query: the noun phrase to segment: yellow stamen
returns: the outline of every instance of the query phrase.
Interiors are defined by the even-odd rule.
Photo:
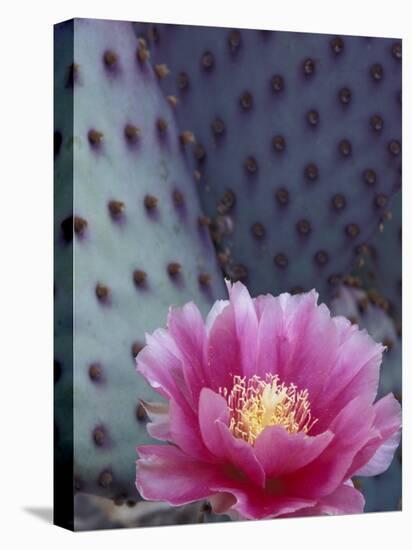
[[[235,437],[241,438],[253,445],[259,435],[265,427],[277,425],[282,426],[291,434],[295,434],[299,432],[307,433],[318,420],[311,417],[308,389],[298,391],[296,386],[292,383],[288,385],[281,383],[277,375],[267,374],[264,380],[255,375],[246,381],[246,377],[234,376],[232,389],[230,394],[226,388],[220,388],[219,391],[227,400],[230,413],[230,429]]]

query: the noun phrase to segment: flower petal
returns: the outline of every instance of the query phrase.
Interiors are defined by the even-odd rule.
[[[206,332],[209,334],[212,327],[216,319],[229,304],[229,300],[217,300],[213,305],[206,318],[205,327],[206,325]]]
[[[271,426],[264,429],[255,442],[255,450],[257,458],[263,467],[267,478],[279,477],[299,469],[308,464],[318,457],[325,449],[334,437],[333,433],[329,431],[314,437],[310,437],[303,433],[291,434],[282,426]]]
[[[235,510],[238,519],[264,519],[278,517],[315,505],[317,501],[309,499],[296,497],[291,497],[284,495],[274,495],[262,489],[240,481],[224,479],[220,481],[219,490],[234,496],[235,502],[230,509],[231,516]],[[219,489],[211,485],[212,489]]]
[[[271,294],[268,294],[264,295],[260,295],[253,299],[253,301],[257,317],[259,322],[260,322],[261,317],[263,312],[266,307],[268,300],[270,301],[275,299]]]
[[[342,484],[331,494],[324,497],[320,500],[317,506],[320,514],[336,515],[337,514],[354,514],[363,512],[365,504],[365,500],[361,492],[354,488],[346,484]]]
[[[208,449],[213,453],[221,451],[221,437],[220,432],[216,426],[216,421],[219,420],[227,425],[229,420],[229,413],[226,400],[220,395],[207,388],[204,388],[201,393],[199,403],[199,426],[203,440]]]
[[[233,504],[231,509],[237,510],[242,518],[251,519],[257,519],[273,517],[298,510],[309,506],[316,502],[306,499],[274,496],[266,493],[263,489],[240,478],[236,478],[224,475],[220,466],[207,464],[191,459],[176,447],[169,445],[160,445],[152,446],[148,445],[136,448],[138,453],[136,487],[144,499],[158,501],[165,501],[172,505],[181,505],[207,498],[212,500],[223,493],[226,511],[228,505]]]
[[[265,480],[264,472],[255,455],[253,447],[241,439],[235,438],[228,428],[228,415],[227,404],[224,398],[206,387],[201,392],[199,404],[199,424],[203,439],[205,444],[214,456],[218,457],[225,466],[224,471],[228,470],[232,475],[241,477],[246,475],[249,479],[258,485],[264,486]]]
[[[170,429],[169,408],[168,403],[147,402],[142,399],[140,402],[149,418],[151,421],[146,426],[147,431],[153,438],[166,441],[166,440],[170,441],[171,437]]]
[[[233,382],[233,376],[238,375],[242,375],[241,356],[240,346],[237,337],[234,312],[234,308],[228,305],[215,320],[211,328],[208,341],[208,361],[207,365],[210,381],[210,387],[217,392],[221,388],[227,388],[230,392]]]
[[[279,299],[284,311],[284,335],[283,352],[276,368],[277,373],[282,381],[287,384],[294,383],[300,390],[307,389],[313,409],[324,382],[333,366],[336,359],[338,337],[336,328],[331,319],[329,309],[322,304],[317,306],[318,293],[313,291],[296,296],[280,295]]]
[[[194,460],[189,457],[176,447],[169,445],[138,446],[137,451],[140,457],[137,461],[137,470],[136,487],[144,499],[158,501],[165,501],[172,505],[181,505],[204,499],[215,493],[209,486],[219,478],[215,468],[211,465]]]
[[[345,483],[341,485],[331,494],[324,497],[317,502],[315,506],[301,509],[297,512],[289,514],[283,515],[280,517],[297,517],[325,515],[355,514],[364,512],[365,500],[361,492],[357,490],[352,486]]]
[[[206,447],[202,439],[199,427],[198,416],[191,408],[182,408],[173,398],[170,402],[170,427],[171,441],[189,456],[205,462],[212,462],[216,460]]]
[[[239,282],[232,284],[227,283],[230,299],[230,305],[234,310],[235,323],[237,338],[240,346],[241,356],[242,371],[245,376],[250,377],[256,373],[258,318],[257,317],[255,307],[246,286]]]
[[[197,307],[194,303],[190,302],[180,308],[170,308],[167,322],[170,333],[177,347],[180,351],[184,377],[188,388],[192,397],[192,406],[196,409],[200,389],[205,386],[208,382],[204,367],[204,357],[206,349],[206,332],[203,319]]]
[[[222,514],[228,511],[236,502],[236,498],[232,494],[225,492],[220,492],[211,496],[209,500],[212,507],[213,512],[217,514]]]
[[[392,394],[389,394],[378,401],[373,408],[376,415],[374,423],[374,428],[379,432],[379,436],[371,439],[368,443],[356,456],[352,465],[350,476],[354,475],[361,476],[374,476],[383,473],[389,466],[393,459],[394,454],[400,442],[401,428],[401,408],[399,403]]]
[[[136,359],[137,370],[142,374],[153,388],[164,397],[169,398],[173,397],[181,401],[188,401],[189,395],[184,379],[182,363],[178,357],[179,352],[169,332],[164,329],[157,329],[152,335],[146,334],[146,340],[147,344],[138,355]]]
[[[261,307],[261,311],[258,329],[258,340],[257,355],[256,374],[264,379],[267,373],[275,374],[281,370],[281,366],[287,359],[290,344],[284,321],[284,312],[280,300],[268,295],[260,300]]]
[[[350,331],[339,321],[339,328],[345,330],[344,342],[338,347],[338,356],[335,366],[331,371],[323,388],[317,399],[314,414],[320,419],[315,429],[315,434],[318,430],[323,431],[343,407],[358,395],[363,395],[365,400],[372,404],[376,396],[379,380],[379,369],[382,359],[383,346],[373,341],[365,331],[354,330]]]
[[[370,437],[370,432],[375,415],[373,408],[368,406],[361,397],[357,397],[348,404],[331,423],[329,428],[335,436],[322,454],[314,461],[300,470],[292,473],[285,478],[292,494],[302,495],[318,499],[333,492],[349,477],[347,473],[357,452],[363,447]]]

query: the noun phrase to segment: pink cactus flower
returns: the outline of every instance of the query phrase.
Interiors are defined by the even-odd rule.
[[[252,299],[243,284],[228,284],[229,300],[215,302],[205,321],[193,302],[169,311],[166,329],[159,329],[146,337],[147,344],[137,357],[137,369],[166,401],[162,404],[144,404],[152,421],[148,426],[149,433],[164,444],[139,446],[136,485],[144,499],[180,505],[208,498],[215,513],[227,513],[242,519],[257,519],[308,515],[358,513],[364,510],[364,498],[351,481],[352,476],[373,476],[387,470],[400,440],[401,408],[392,393],[375,402],[384,347],[343,317],[332,317],[326,305],[317,305],[318,296],[315,291],[299,295],[262,296]]]

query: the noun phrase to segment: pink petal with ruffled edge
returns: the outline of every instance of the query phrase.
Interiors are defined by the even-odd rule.
[[[365,500],[361,492],[357,490],[352,486],[347,484],[342,484],[331,494],[324,497],[317,502],[315,506],[302,509],[294,513],[282,515],[281,517],[298,517],[324,515],[359,514],[363,512],[365,503]]]
[[[138,446],[137,451],[140,457],[137,461],[137,470],[136,487],[144,499],[158,501],[165,501],[173,505],[181,505],[206,498],[215,493],[210,487],[219,477],[215,467],[192,459],[176,447],[169,445]]]
[[[155,390],[166,398],[174,398],[182,402],[188,403],[190,399],[190,393],[186,385],[183,374],[183,367],[181,361],[178,356],[179,352],[173,339],[168,331],[164,329],[157,329],[152,335],[146,334],[146,340],[147,344],[138,355],[136,359],[137,370],[141,373]]]
[[[199,424],[203,439],[206,445],[213,455],[219,458],[226,465],[232,465],[234,468],[233,475],[246,476],[252,481],[258,485],[263,487],[265,482],[265,478],[263,470],[256,457],[253,447],[241,439],[235,438],[228,428],[228,413],[227,404],[225,399],[208,388],[204,388],[201,393],[199,404]],[[238,474],[235,470],[239,470]]]
[[[199,426],[198,414],[191,410],[183,410],[174,400],[170,400],[170,425],[171,441],[187,454],[188,456],[202,461],[211,462],[216,462],[216,458],[209,452],[202,439]]]
[[[138,454],[136,487],[144,499],[156,501],[164,501],[176,506],[212,497],[219,500],[223,507],[222,499],[226,504],[226,510],[229,501],[233,503],[233,507],[244,519],[257,519],[273,517],[292,512],[316,504],[308,499],[281,497],[267,493],[261,488],[241,478],[231,477],[224,473],[221,466],[202,463],[189,458],[180,450],[176,447],[168,445],[154,445],[137,447]]]
[[[310,403],[315,401],[323,382],[334,364],[337,346],[337,329],[331,320],[329,310],[323,305],[317,306],[318,295],[315,291],[297,296],[283,294],[276,298],[267,298],[261,316],[259,326],[258,363],[259,373],[264,376],[263,370],[278,375],[281,381],[287,384],[293,383],[300,389],[308,389]]]
[[[232,494],[224,492],[219,492],[209,498],[210,503],[212,507],[213,512],[217,514],[222,514],[227,512],[236,502],[236,498]]]
[[[242,284],[238,282],[231,285],[228,281],[227,284],[230,300],[230,307],[233,307],[234,311],[235,326],[237,339],[239,343],[240,351],[241,369],[244,376],[251,377],[256,373],[257,343],[258,321],[253,301],[246,287]]]
[[[205,325],[207,334],[209,334],[214,323],[216,319],[223,311],[229,304],[229,300],[217,300],[213,305],[206,318],[206,320]]]
[[[382,359],[383,346],[374,342],[365,331],[354,330],[349,332],[345,325],[339,322],[337,326],[345,332],[343,343],[338,347],[338,359],[334,367],[330,372],[322,391],[314,402],[313,413],[320,419],[313,433],[325,430],[335,416],[353,399],[360,394],[364,397],[366,407],[372,404],[375,398],[379,381],[379,369]]]
[[[204,443],[212,453],[216,452],[218,457],[221,450],[221,438],[220,431],[216,428],[216,423],[218,420],[227,426],[229,421],[229,412],[226,400],[220,395],[207,388],[204,388],[201,393],[199,404],[199,424],[200,430]]]
[[[148,402],[141,400],[140,402],[149,418],[151,422],[149,422],[146,426],[147,431],[153,438],[165,441],[170,441],[171,439],[169,416],[169,403],[160,403]]]
[[[154,388],[169,399],[170,404],[168,434],[171,441],[190,451],[192,455],[210,460],[210,455],[204,446],[200,436],[196,412],[193,408],[192,395],[187,388],[182,363],[177,357],[180,353],[167,331],[158,330],[151,336],[147,336],[147,345],[140,353],[137,358],[137,368],[148,380]],[[150,430],[156,435],[162,435],[154,425]]]
[[[373,476],[381,474],[388,468],[392,461],[395,452],[400,442],[401,428],[401,408],[399,403],[392,394],[388,394],[373,405],[373,409],[376,415],[373,426],[379,435],[371,439],[367,444],[356,456],[351,467],[350,476],[354,475],[361,476]]]
[[[284,321],[284,312],[279,299],[269,296],[260,301],[260,315],[257,340],[257,355],[256,374],[264,380],[267,373],[278,373],[281,369],[282,364],[287,360],[290,344]]]
[[[342,483],[333,493],[322,498],[317,507],[320,514],[327,514],[331,515],[342,514],[351,514],[362,513],[364,509],[365,501],[362,493],[353,487]]]
[[[203,319],[196,305],[191,302],[180,308],[170,308],[168,318],[168,328],[173,339],[180,353],[180,357],[183,367],[183,373],[186,385],[190,392],[192,408],[196,409],[200,390],[209,383],[208,376],[204,368],[206,348],[206,332]]]
[[[241,356],[240,346],[237,337],[234,312],[233,306],[229,305],[217,316],[210,330],[208,341],[208,361],[207,366],[211,383],[210,386],[214,391],[218,392],[220,388],[231,388],[233,383],[233,376],[238,375],[242,375]]]
[[[322,497],[335,491],[347,478],[347,473],[357,452],[364,446],[369,439],[375,414],[371,408],[367,406],[362,397],[357,397],[346,406],[331,423],[329,429],[335,436],[331,442],[315,461],[286,477],[290,494],[304,495],[314,498]]]
[[[255,452],[257,458],[264,469],[267,478],[279,477],[299,469],[305,466],[314,460],[322,453],[332,440],[334,436],[332,432],[328,431],[315,437],[310,437],[303,433],[293,434],[288,433],[283,426],[272,426],[264,429],[255,442]]]
[[[211,488],[225,493],[225,499],[229,499],[228,495],[232,495],[235,501],[230,510],[237,512],[241,519],[262,519],[279,517],[285,514],[289,514],[316,504],[316,501],[308,498],[290,497],[286,495],[277,495],[242,482],[234,480],[223,479],[220,483],[219,487],[211,485]]]
[[[252,299],[254,304],[255,309],[258,320],[259,323],[261,318],[261,317],[266,306],[268,300],[275,300],[276,298],[269,294],[265,294],[267,295],[260,295],[255,298]]]

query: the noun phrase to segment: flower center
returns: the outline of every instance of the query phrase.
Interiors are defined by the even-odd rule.
[[[230,429],[234,436],[243,439],[253,445],[259,434],[268,426],[280,425],[284,427],[289,433],[294,434],[301,432],[307,433],[318,420],[311,417],[308,389],[298,391],[296,386],[292,383],[288,385],[281,383],[277,375],[267,374],[264,380],[256,375],[248,379],[237,375],[233,377],[233,387],[230,394],[226,388],[219,388],[219,393],[226,398],[230,414]]]

